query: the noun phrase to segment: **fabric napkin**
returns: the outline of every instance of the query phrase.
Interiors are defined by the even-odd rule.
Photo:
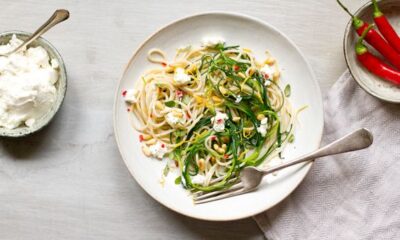
[[[400,239],[400,105],[386,103],[371,96],[358,86],[349,73],[345,72],[334,85],[324,101],[325,121],[325,126],[322,144],[326,144],[356,129],[363,127],[368,128],[374,134],[374,142],[372,146],[365,150],[328,157],[316,161],[305,179],[295,191],[286,199],[275,207],[254,217],[254,218],[268,240],[293,239],[309,240],[336,239]]]

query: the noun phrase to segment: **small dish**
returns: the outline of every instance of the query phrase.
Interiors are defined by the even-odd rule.
[[[362,88],[370,94],[382,100],[394,103],[400,103],[400,88],[391,83],[372,74],[358,62],[355,51],[355,45],[358,39],[358,37],[352,25],[352,21],[350,20],[346,28],[344,36],[344,53],[347,65],[353,77]],[[400,1],[396,0],[385,0],[378,3],[381,10],[389,20],[397,32],[400,33]],[[373,8],[371,3],[365,3],[354,15],[369,23],[373,23]],[[380,56],[372,47],[368,46],[370,51],[376,55]]]
[[[67,83],[67,77],[65,65],[63,60],[61,56],[54,46],[44,38],[40,37],[28,46],[42,46],[48,53],[51,58],[57,59],[59,66],[59,78],[56,84],[57,93],[56,100],[52,106],[47,113],[37,120],[32,127],[23,126],[13,129],[8,129],[0,127],[0,136],[5,137],[23,137],[38,131],[47,125],[53,118],[58,111],[64,99],[66,93]],[[14,33],[19,39],[23,40],[27,39],[31,34],[26,32],[20,31],[9,31],[0,33],[0,45],[8,43]]]
[[[184,215],[203,220],[222,221],[234,220],[252,216],[268,209],[280,202],[292,192],[304,178],[312,164],[297,165],[283,170],[275,176],[267,177],[258,191],[249,194],[200,205],[195,205],[188,193],[182,186],[174,184],[175,174],[169,174],[164,183],[160,183],[161,175],[165,166],[165,161],[160,161],[146,157],[142,152],[138,136],[132,125],[121,93],[123,89],[131,88],[145,70],[155,67],[147,59],[147,54],[150,49],[155,48],[163,49],[168,56],[173,56],[177,48],[193,44],[198,44],[204,37],[213,36],[219,36],[226,40],[228,44],[235,44],[252,49],[257,59],[262,57],[267,49],[277,59],[282,70],[282,86],[290,82],[292,90],[291,101],[296,109],[306,105],[308,106],[305,112],[299,115],[299,126],[295,133],[296,139],[294,144],[284,149],[283,156],[288,160],[312,151],[318,148],[321,140],[323,129],[323,109],[321,95],[318,84],[308,63],[293,42],[277,29],[262,21],[242,14],[223,12],[210,12],[190,16],[176,21],[166,26],[149,37],[136,51],[128,64],[117,88],[114,103],[114,130],[118,148],[127,167],[140,186],[155,199],[165,206]]]

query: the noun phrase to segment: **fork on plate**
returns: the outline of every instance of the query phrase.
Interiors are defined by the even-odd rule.
[[[229,188],[229,189],[211,192],[203,192],[201,191],[193,193],[193,199],[195,204],[200,204],[235,196],[250,192],[256,190],[262,181],[263,177],[267,175],[287,167],[307,161],[311,162],[318,158],[362,149],[369,147],[373,142],[373,137],[370,131],[364,128],[362,128],[351,133],[325,146],[320,148],[315,151],[285,163],[273,167],[269,169],[264,170],[253,167],[246,167],[242,169],[238,178],[230,180],[236,183]]]

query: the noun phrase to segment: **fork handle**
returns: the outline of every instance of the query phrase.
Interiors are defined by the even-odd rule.
[[[270,169],[262,171],[263,175],[266,175],[271,173],[293,165],[304,162],[316,159],[321,157],[343,153],[363,149],[369,147],[373,142],[373,136],[369,130],[362,128],[351,133],[323,147],[318,149],[315,151],[308,154],[302,156],[287,163],[282,164],[274,167]]]

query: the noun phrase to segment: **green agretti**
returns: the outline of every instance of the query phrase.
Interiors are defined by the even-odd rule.
[[[238,176],[241,169],[247,166],[258,166],[275,150],[281,146],[284,141],[293,140],[292,125],[286,132],[281,132],[281,124],[278,112],[280,111],[284,103],[274,109],[271,105],[267,92],[268,88],[277,88],[284,99],[290,95],[290,86],[285,87],[285,94],[276,83],[256,70],[251,76],[244,77],[246,72],[251,67],[250,63],[238,61],[230,57],[227,51],[240,48],[237,46],[227,46],[220,44],[215,47],[213,52],[205,55],[201,58],[199,70],[202,75],[206,77],[206,92],[211,95],[215,95],[222,99],[222,111],[228,115],[224,132],[213,131],[211,118],[215,115],[216,110],[213,106],[209,106],[205,114],[187,134],[185,143],[174,149],[171,157],[178,162],[181,172],[181,177],[177,179],[176,183],[181,184],[186,188],[191,190],[212,191],[228,188],[234,183],[230,180]],[[200,166],[196,163],[196,156],[210,156],[221,161],[231,161],[225,169],[225,174],[220,180],[207,186],[200,185],[192,182],[192,177],[198,174]],[[207,147],[205,142],[208,137],[213,137],[215,142],[226,144],[226,149],[223,154]],[[264,136],[255,130],[260,126],[259,115],[268,118],[268,133]],[[175,142],[180,142],[185,136],[179,131],[175,131],[170,138]],[[217,75],[225,76],[216,83],[209,79]],[[240,57],[244,60],[250,60],[248,55],[244,54]],[[275,139],[271,144],[265,145],[267,139]],[[240,117],[239,120],[233,118],[233,111]],[[237,101],[238,92],[240,93],[241,101]],[[271,82],[266,86],[265,81]],[[245,131],[251,127],[252,131]],[[228,79],[229,81],[222,81]]]

